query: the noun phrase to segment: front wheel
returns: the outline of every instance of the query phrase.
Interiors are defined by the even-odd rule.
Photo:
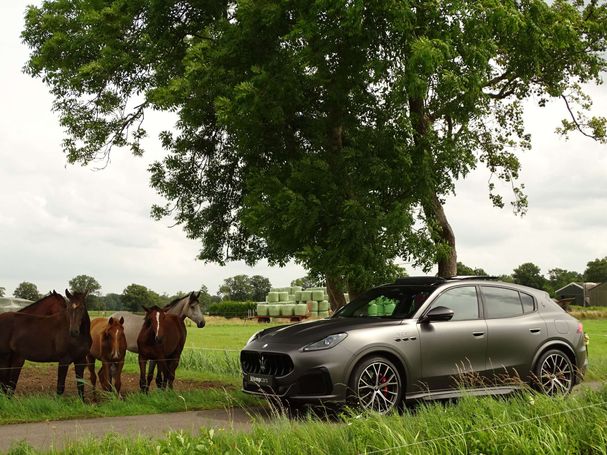
[[[574,386],[575,372],[572,363],[568,356],[560,350],[549,350],[541,356],[536,365],[535,372],[538,387],[540,391],[550,396],[560,394],[568,394]]]
[[[403,383],[397,367],[389,360],[383,357],[373,357],[362,360],[355,369],[351,378],[350,385],[355,404],[365,409],[372,410],[384,414],[396,409],[399,407],[402,401],[403,389]]]

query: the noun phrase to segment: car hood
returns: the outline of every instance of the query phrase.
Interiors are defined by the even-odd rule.
[[[377,327],[383,325],[399,325],[401,320],[388,319],[352,318],[331,318],[299,323],[289,325],[270,328],[262,331],[256,341],[263,343],[275,343],[295,345],[303,345],[318,341],[325,337],[333,334],[371,327]]]

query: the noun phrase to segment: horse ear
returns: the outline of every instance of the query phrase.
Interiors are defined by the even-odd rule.
[[[150,312],[150,311],[151,310],[146,307],[142,305],[140,306],[143,308],[146,313],[146,314]]]
[[[73,296],[72,295],[66,287],[65,293],[68,298],[68,299],[72,299]]]
[[[124,324],[124,317],[120,317],[119,323],[122,325]]]
[[[109,317],[108,321],[108,325],[112,325],[114,321],[114,318],[113,317]]]

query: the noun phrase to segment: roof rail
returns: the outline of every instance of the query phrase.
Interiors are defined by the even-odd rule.
[[[429,285],[438,284],[446,282],[445,278],[434,276],[413,276],[409,277],[404,277],[395,279],[395,284],[402,285]]]
[[[463,275],[459,275],[461,276],[454,276],[448,279],[451,280],[483,280],[494,281],[499,280],[499,277],[495,276],[489,276],[485,275],[481,276]]]

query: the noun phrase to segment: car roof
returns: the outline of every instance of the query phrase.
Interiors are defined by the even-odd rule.
[[[385,286],[393,285],[426,286],[438,285],[450,282],[459,281],[476,280],[487,281],[485,280],[497,281],[499,277],[487,276],[455,276],[450,278],[446,278],[434,276],[413,276],[411,277],[404,277],[396,279],[395,282],[384,285]]]

